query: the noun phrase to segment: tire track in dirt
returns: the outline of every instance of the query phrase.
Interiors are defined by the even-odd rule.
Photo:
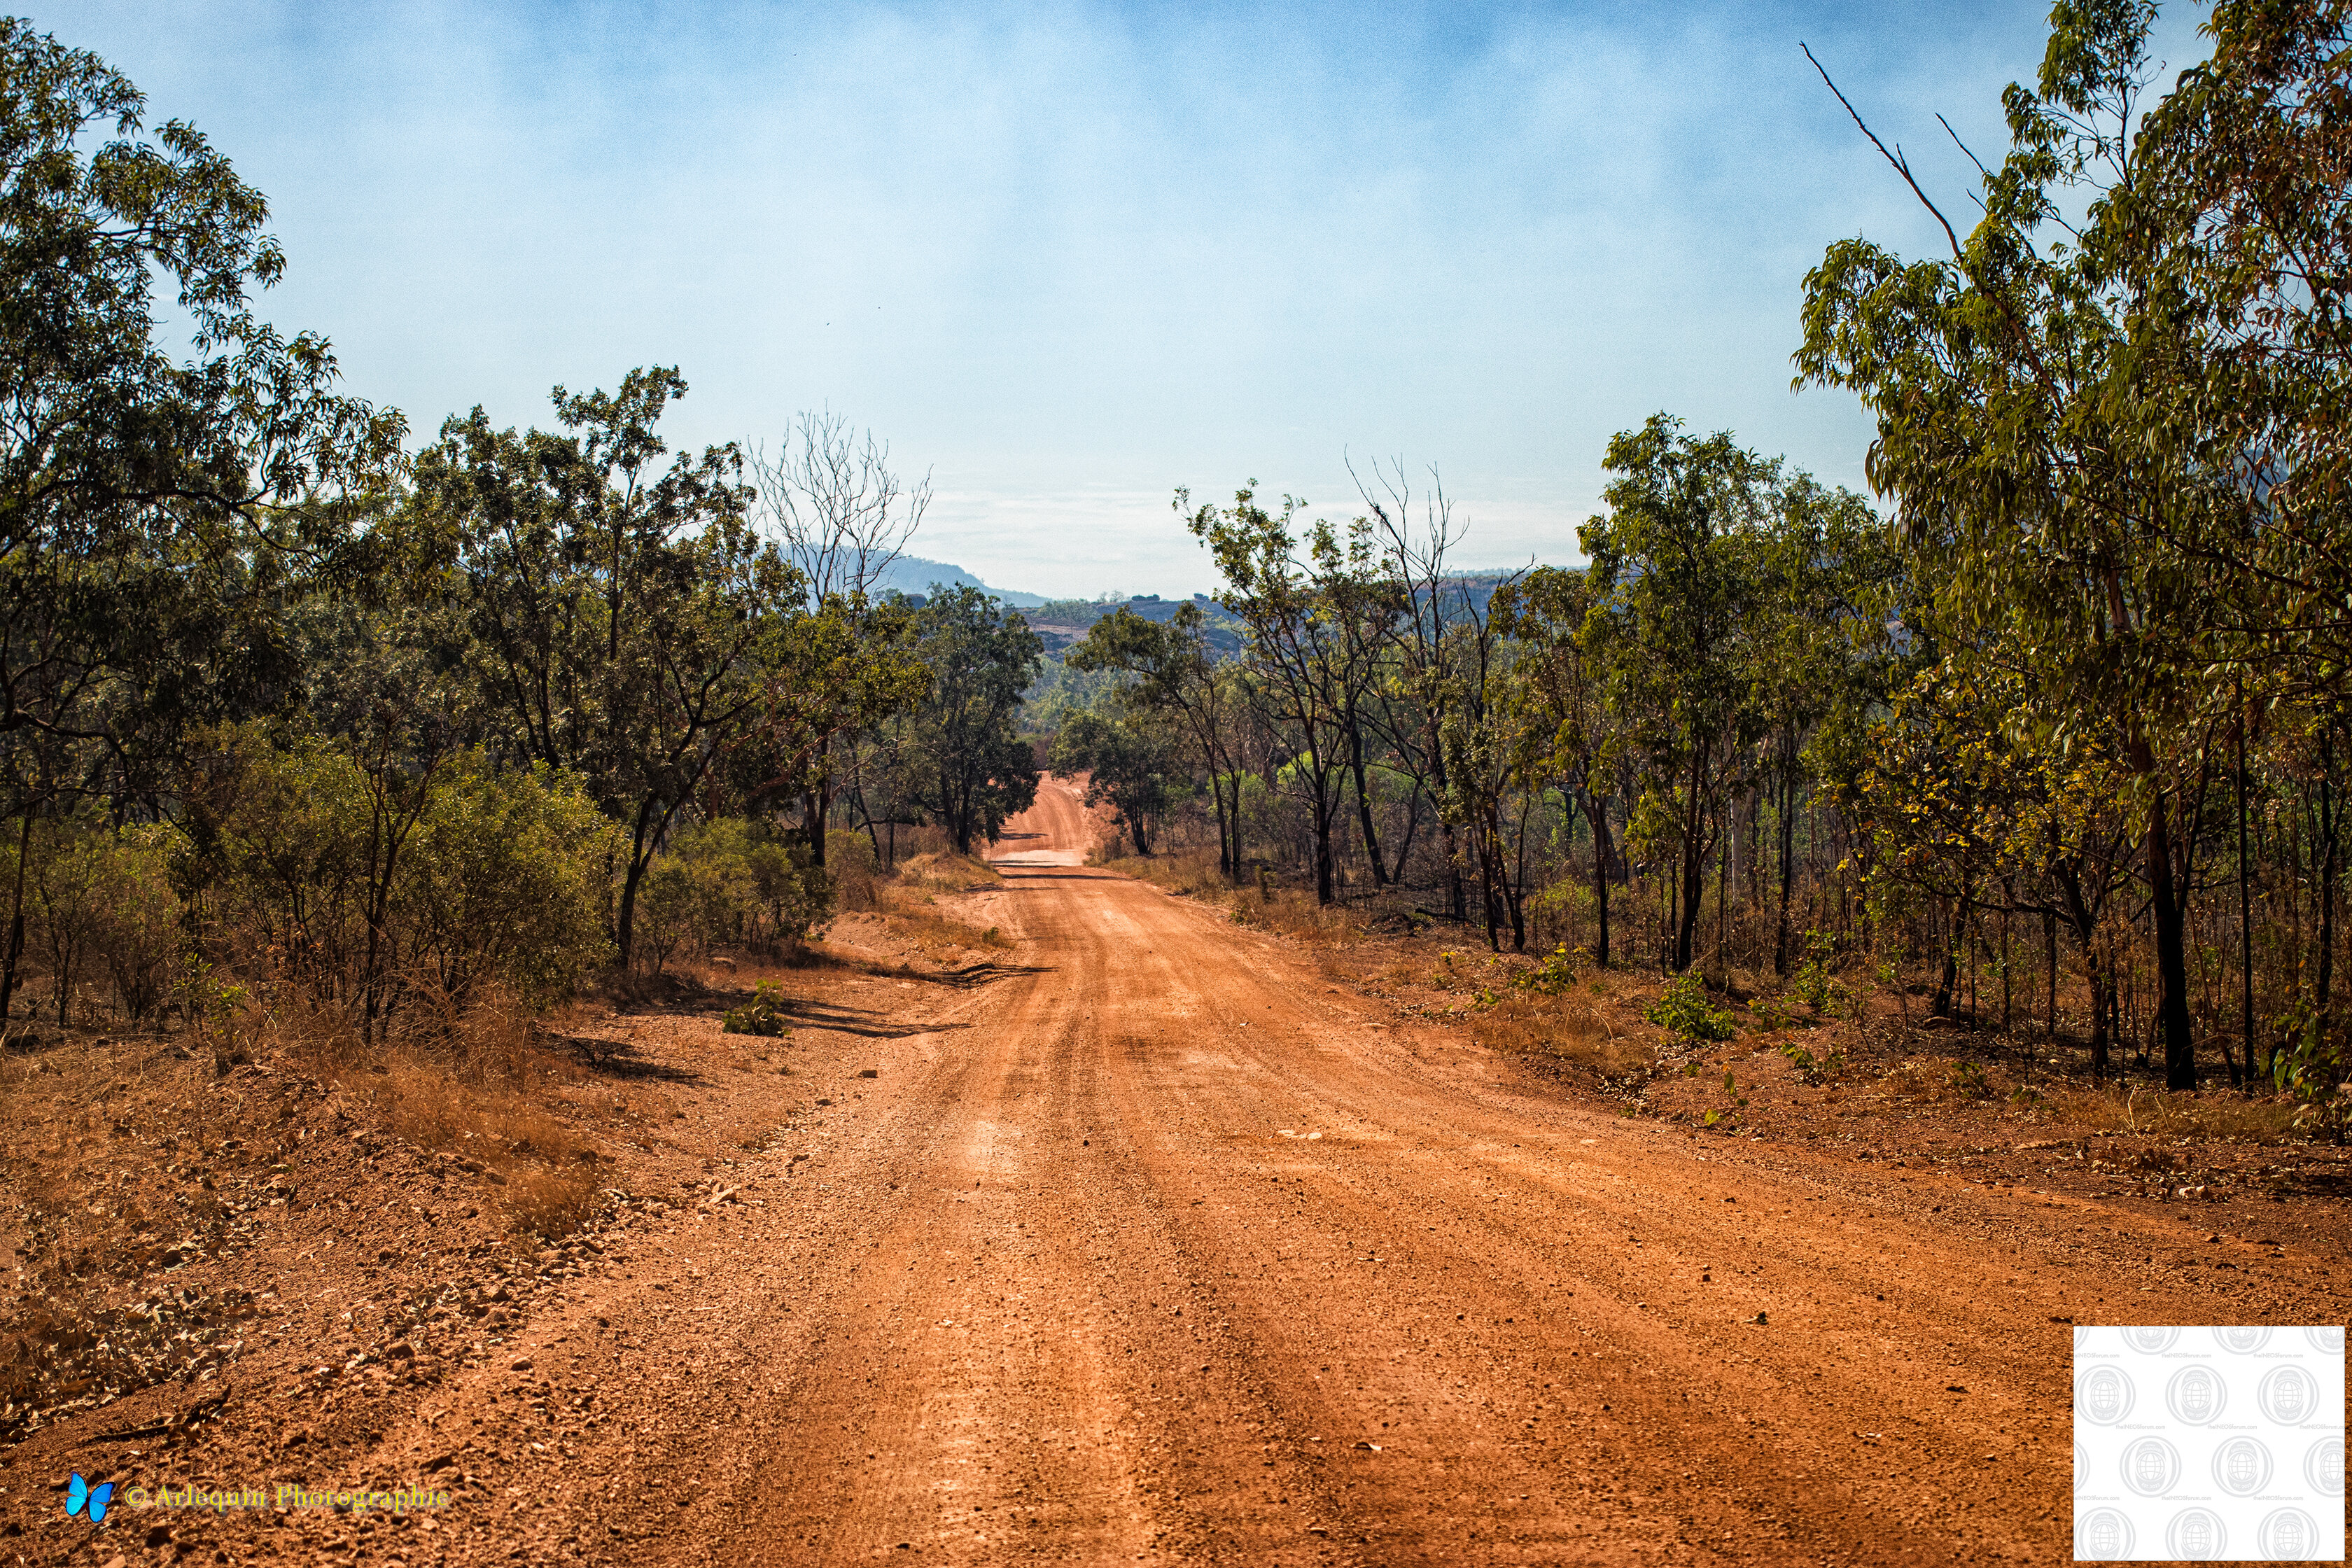
[[[633,1563],[1664,1563],[2049,1560],[2067,1551],[2069,1315],[2200,1321],[2215,1299],[2183,1282],[2132,1290],[2095,1271],[2040,1274],[2075,1214],[1801,1149],[1703,1140],[1530,1087],[1440,1025],[1401,1026],[1324,979],[1299,950],[1139,883],[1077,864],[1085,817],[1066,788],[1046,784],[992,903],[1027,942],[1003,978],[973,991],[908,990],[902,1038],[830,1042],[837,1104],[799,1110],[739,1179],[759,1207],[704,1209],[634,1237],[619,1268],[530,1327],[500,1363],[466,1373],[391,1423],[379,1452],[417,1458],[455,1450],[478,1484],[441,1529],[403,1534],[408,1562],[627,1561]],[[595,1426],[532,1404],[591,1390]],[[1935,1207],[1962,1203],[1999,1231],[1960,1230]]]

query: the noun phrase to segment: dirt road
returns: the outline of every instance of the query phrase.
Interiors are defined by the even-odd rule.
[[[739,1197],[646,1229],[496,1354],[385,1419],[378,1458],[471,1480],[441,1519],[352,1540],[239,1534],[237,1550],[449,1562],[1492,1563],[2054,1561],[2068,1557],[2069,1332],[2065,1321],[2242,1321],[2262,1305],[2137,1263],[2159,1243],[2069,1201],[1966,1187],[1943,1173],[1710,1139],[1562,1101],[1436,1028],[1418,1035],[1320,975],[1310,954],[1134,881],[1077,864],[1078,805],[1052,784],[1000,852],[999,919],[1024,939],[997,979],[948,991],[907,1027],[849,1037],[816,1100],[735,1175]]]

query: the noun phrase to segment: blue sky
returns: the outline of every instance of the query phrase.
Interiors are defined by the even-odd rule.
[[[1253,477],[1338,515],[1356,510],[1342,456],[1437,466],[1471,529],[1465,561],[1573,560],[1575,526],[1595,508],[1607,438],[1662,407],[1858,489],[1869,427],[1850,397],[1788,391],[1803,273],[1833,238],[1862,232],[1916,254],[1940,237],[1815,79],[1798,47],[1809,41],[1885,137],[1901,142],[1960,217],[1968,167],[1932,118],[1941,110],[1988,161],[2000,150],[1999,89],[2039,62],[2044,8],[2019,5],[1130,5],[156,4],[68,3],[32,12],[37,26],[108,58],[147,90],[153,117],[194,120],[268,196],[290,263],[269,313],[333,339],[352,392],[404,409],[420,437],[478,402],[501,424],[545,421],[549,386],[613,385],[632,364],[678,363],[693,390],[673,418],[682,440],[777,439],[797,409],[827,406],[888,439],[901,468],[931,470],[938,499],[916,549],[1005,586],[1055,594],[1209,588],[1211,568],[1167,506],[1175,485],[1218,496]],[[2162,28],[2175,66],[2197,54],[2192,14]]]

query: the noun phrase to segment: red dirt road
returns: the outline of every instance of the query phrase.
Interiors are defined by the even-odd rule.
[[[2057,1561],[2069,1557],[2069,1330],[2064,1321],[2244,1321],[2250,1302],[2142,1262],[2182,1237],[2053,1198],[1990,1194],[1940,1172],[1709,1138],[1564,1100],[1437,1027],[1418,1033],[1319,975],[1311,953],[1076,859],[1083,812],[1052,783],[999,852],[1009,880],[990,915],[1023,939],[1001,979],[953,991],[900,1037],[850,1041],[831,1087],[744,1173],[762,1206],[698,1213],[655,1228],[498,1354],[390,1417],[376,1455],[387,1464],[446,1456],[477,1483],[438,1521],[370,1538],[369,1559],[677,1563],[1501,1563]]]

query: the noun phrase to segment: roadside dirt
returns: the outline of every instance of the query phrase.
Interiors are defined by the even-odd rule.
[[[631,1194],[570,1245],[523,1257],[445,1245],[442,1266],[386,1249],[351,1323],[312,1308],[206,1375],[46,1426],[0,1458],[0,1562],[833,1563],[853,1562],[1409,1563],[2063,1561],[2069,1550],[2071,1322],[2342,1322],[2347,1265],[2340,1226],[2223,1239],[2162,1206],[2122,1207],[2056,1181],[2002,1182],[1883,1140],[1812,1143],[1714,1137],[1561,1091],[1468,1038],[1330,979],[1310,952],[1140,882],[1085,866],[1086,814],[1053,782],[997,851],[1004,879],[958,918],[1001,930],[1011,950],[920,975],[872,964],[797,987],[790,1042],[744,1041],[691,1008],[630,1018],[637,1061],[692,1133],[625,1150],[612,1187]],[[127,1509],[100,1530],[62,1517],[68,1469],[130,1485],[427,1487],[449,1502],[401,1514],[299,1508]],[[289,1300],[309,1262],[283,1244],[238,1266],[245,1289]],[[380,1184],[448,1184],[464,1179],[423,1157],[383,1155]]]

